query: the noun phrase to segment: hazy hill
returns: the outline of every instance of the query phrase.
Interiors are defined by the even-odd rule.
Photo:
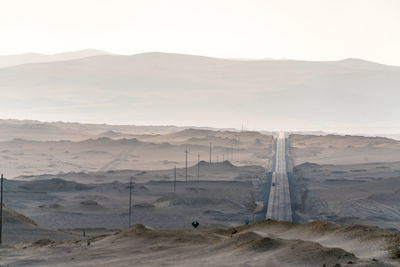
[[[32,63],[39,63],[57,61],[69,60],[87,57],[92,56],[105,55],[110,53],[102,51],[91,49],[82,50],[78,51],[62,53],[51,55],[40,54],[34,53],[30,53],[15,55],[4,56],[0,56],[0,68],[4,68],[17,65]]]
[[[62,122],[44,122],[29,120],[0,120],[0,141],[6,141],[14,139],[21,139],[43,141],[53,141],[66,140],[79,141],[91,138],[105,137],[114,138],[131,138],[137,135],[147,135],[151,136],[156,135],[167,134],[183,130],[190,127],[166,126],[158,126],[118,125],[96,124],[85,124]],[[197,129],[219,130],[206,127],[202,127]]]
[[[400,84],[400,68],[354,59],[349,59],[331,62],[314,62],[283,60],[238,61],[186,55],[155,53],[147,53],[131,56],[103,55],[66,61],[21,65],[0,70],[0,111],[5,117],[28,116],[46,120],[73,120],[144,124],[217,125],[221,127],[234,126],[246,122],[250,128],[254,126],[281,128],[285,127],[309,129],[316,125],[320,128],[340,126],[354,128],[377,126],[382,127],[388,126],[397,127],[396,122],[400,121],[400,108],[396,101],[400,96],[398,89]]]

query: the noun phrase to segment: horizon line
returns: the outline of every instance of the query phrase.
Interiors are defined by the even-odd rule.
[[[50,57],[54,56],[58,56],[66,54],[70,54],[82,52],[90,52],[90,51],[102,53],[104,54],[83,56],[75,59],[78,59],[89,57],[106,56],[127,56],[127,57],[140,55],[147,54],[166,54],[186,56],[202,57],[207,58],[226,60],[239,61],[289,61],[312,62],[320,63],[327,62],[339,62],[349,60],[355,60],[387,66],[400,67],[400,65],[387,64],[377,61],[354,57],[348,57],[337,59],[323,60],[299,59],[280,57],[282,58],[266,57],[253,58],[239,57],[220,57],[205,55],[184,53],[180,52],[151,51],[145,51],[137,53],[129,54],[131,53],[119,53],[111,52],[106,50],[91,48],[83,48],[83,49],[63,51],[64,52],[50,53],[24,52],[11,54],[0,54],[0,57],[12,57],[33,55]],[[76,60],[74,59],[67,59],[70,60]],[[43,62],[37,62],[40,63],[45,63]]]
[[[227,127],[205,126],[170,124],[144,124],[114,123],[106,122],[102,123],[90,122],[68,121],[49,121],[34,119],[27,119],[7,118],[9,119],[0,118],[0,122],[3,121],[33,122],[40,124],[58,124],[56,123],[65,124],[95,125],[117,126],[124,126],[147,127],[170,127],[202,130],[209,129],[213,131],[243,131],[243,129],[238,128],[234,127]],[[314,132],[318,132],[322,133],[326,135],[347,135],[354,136],[377,137],[382,137],[397,140],[392,137],[386,137],[389,135],[400,135],[400,132],[393,131],[393,132],[388,131],[386,132],[373,132],[368,134],[360,130],[347,131],[351,129],[344,130],[336,129],[321,129],[323,128],[315,129],[273,129],[261,128],[253,129],[245,127],[244,130],[245,132],[272,132],[276,133],[281,132],[296,134],[297,133],[306,133],[310,134]]]

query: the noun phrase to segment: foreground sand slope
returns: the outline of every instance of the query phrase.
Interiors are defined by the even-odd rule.
[[[399,242],[398,234],[391,234],[380,229],[357,226],[342,227],[331,223],[316,222],[296,226],[292,224],[273,221],[262,221],[255,224],[238,227],[234,229],[217,229],[205,231],[179,230],[153,230],[142,225],[135,225],[125,230],[103,238],[92,239],[89,246],[87,240],[58,243],[50,242],[21,244],[13,248],[4,249],[0,250],[0,264],[40,266],[86,266],[90,265],[103,266],[128,266],[132,265],[149,266],[265,266],[325,266],[333,266],[337,264],[356,266],[399,266],[398,260],[391,258],[386,246],[393,243],[396,237]]]

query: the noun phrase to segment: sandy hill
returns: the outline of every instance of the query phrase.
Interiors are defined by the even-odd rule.
[[[104,121],[125,121],[162,123],[172,124],[178,121],[185,124],[209,125],[211,117],[213,125],[239,125],[244,121],[266,125],[272,123],[289,128],[304,127],[304,117],[309,125],[321,122],[332,121],[357,127],[378,121],[385,125],[384,117],[386,121],[399,121],[397,100],[399,96],[398,89],[400,82],[400,68],[355,59],[327,62],[313,62],[286,60],[271,60],[249,61],[229,60],[186,55],[158,53],[147,53],[130,56],[104,55],[83,58],[74,60],[22,65],[0,69],[0,112],[10,117],[14,114],[28,114],[38,117],[44,117],[42,110],[60,110],[52,116],[47,114],[46,120],[66,120],[75,119],[94,121],[100,117]],[[69,114],[70,118],[65,118],[62,114]]]
[[[87,49],[78,51],[62,53],[50,55],[39,54],[35,53],[29,53],[16,55],[4,56],[0,56],[0,68],[4,68],[13,66],[17,65],[33,63],[39,63],[70,60],[76,59],[93,56],[105,55],[110,53],[102,51],[91,49]]]
[[[87,190],[91,188],[92,187],[87,185],[76,183],[77,182],[66,181],[58,178],[54,178],[50,180],[41,180],[28,182],[19,187],[21,188],[32,191],[42,191],[40,192],[47,191],[53,192],[60,191],[78,191]]]
[[[400,142],[389,138],[381,137],[356,136],[352,135],[334,135],[330,134],[326,135],[311,135],[291,134],[290,139],[291,143],[296,145],[304,147],[308,145],[310,146],[333,147],[337,147],[341,148],[350,146],[354,148],[362,147],[367,145],[373,147],[385,146],[396,145],[400,144]]]
[[[400,161],[400,141],[382,137],[371,137],[344,135],[310,135],[292,134],[289,138],[289,152],[295,166],[305,162],[309,162],[321,164],[353,164],[360,163],[383,162],[391,162]]]
[[[253,131],[240,132],[236,131],[214,130],[209,130],[188,128],[180,131],[164,135],[150,135],[134,136],[140,140],[158,143],[166,142],[173,144],[180,144],[207,145],[211,142],[213,146],[224,146],[233,148],[240,147],[263,146],[268,147],[273,144],[273,136]]]
[[[196,164],[200,155],[200,160],[209,160],[209,142],[212,141],[212,162],[220,162],[229,160],[236,165],[259,165],[270,168],[274,150],[273,143],[273,137],[255,132],[240,133],[224,131],[188,130],[189,134],[185,131],[169,135],[136,135],[128,134],[129,138],[114,139],[107,137],[93,138],[80,141],[34,141],[22,139],[14,139],[10,141],[0,141],[0,147],[3,170],[10,178],[23,175],[54,174],[61,172],[102,171],[129,169],[158,170],[184,166],[186,158],[184,151],[188,150],[188,162],[189,166]],[[202,138],[203,131],[209,135]]]
[[[44,239],[61,240],[69,240],[75,238],[67,233],[65,233],[58,231],[45,229],[38,226],[34,221],[15,211],[4,206],[3,207],[3,243],[8,245],[13,244],[17,242],[24,242],[28,241]]]
[[[109,266],[125,266],[134,263],[143,266],[288,266],[398,266],[398,250],[394,248],[399,245],[399,235],[386,232],[377,228],[356,225],[344,227],[329,223],[317,222],[296,226],[291,224],[273,221],[262,221],[254,224],[230,229],[214,229],[205,231],[181,230],[154,230],[139,224],[110,236],[103,238],[92,239],[90,246],[83,240],[74,244],[68,242],[40,247],[27,245],[27,249],[0,250],[1,259],[0,263],[15,265],[23,263],[33,265],[82,266],[86,265]]]
[[[205,127],[197,127],[161,126],[141,125],[143,126],[133,125],[119,125],[97,124],[86,124],[66,122],[45,122],[30,120],[4,120],[0,119],[0,126],[2,130],[0,133],[0,141],[8,141],[16,138],[37,141],[58,141],[63,140],[80,141],[91,138],[107,137],[115,139],[128,138],[132,138],[138,136],[145,138],[151,138],[155,135],[164,135],[180,131],[189,128],[196,130],[201,130],[216,131],[220,129]]]

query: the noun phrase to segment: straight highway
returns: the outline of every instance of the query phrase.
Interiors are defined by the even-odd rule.
[[[279,133],[277,139],[276,156],[274,172],[273,171],[267,211],[266,218],[281,221],[287,221],[292,222],[292,214],[290,194],[289,183],[286,166],[286,141],[284,133]]]

